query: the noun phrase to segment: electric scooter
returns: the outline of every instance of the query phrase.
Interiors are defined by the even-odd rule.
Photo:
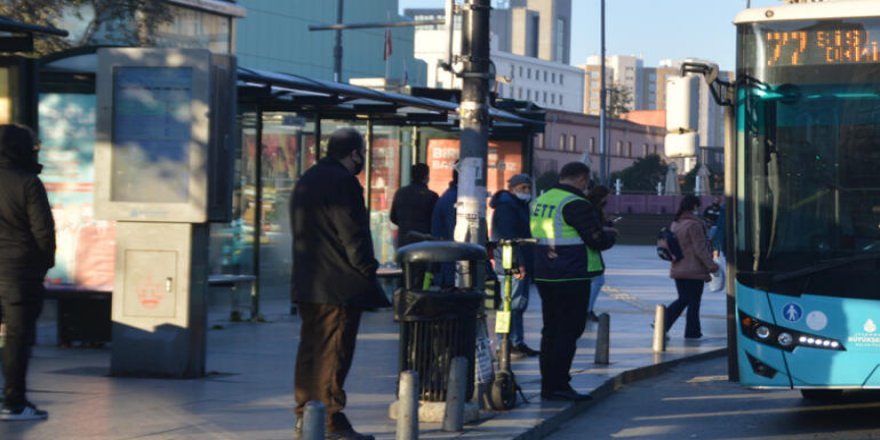
[[[537,239],[503,239],[491,244],[500,245],[502,255],[501,264],[504,271],[502,298],[502,310],[496,312],[496,333],[501,335],[501,345],[499,349],[499,366],[492,384],[489,398],[492,408],[498,410],[508,410],[514,408],[516,401],[516,393],[519,392],[524,402],[528,402],[521,388],[516,382],[513,371],[510,366],[511,349],[509,336],[511,311],[512,291],[512,279],[519,269],[513,267],[513,251],[516,246],[532,244],[537,244]]]

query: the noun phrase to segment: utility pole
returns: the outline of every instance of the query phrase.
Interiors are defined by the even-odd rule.
[[[600,22],[601,20],[600,31],[601,35],[600,40],[600,123],[599,131],[600,147],[600,179],[603,185],[609,186],[610,181],[609,169],[610,167],[608,157],[606,133],[606,109],[607,105],[606,76],[605,27],[605,0],[600,0]]]
[[[342,29],[336,29],[335,34],[334,61],[334,82],[342,82],[342,58],[343,54],[342,37]],[[337,0],[337,17],[336,24],[341,25],[343,21],[343,12],[344,0]]]
[[[461,44],[461,58],[464,68],[461,76],[463,81],[461,102],[459,111],[460,119],[460,150],[458,196],[454,237],[456,241],[485,245],[486,234],[485,209],[487,170],[489,107],[489,38],[490,0],[469,0],[462,8],[463,28]],[[479,276],[484,267],[468,268],[477,271],[479,282],[477,288],[483,289],[483,277]]]

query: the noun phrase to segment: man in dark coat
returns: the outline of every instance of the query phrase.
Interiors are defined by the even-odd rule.
[[[374,437],[356,432],[342,411],[347,401],[343,386],[352,362],[362,310],[390,305],[375,276],[379,263],[375,258],[362,187],[355,176],[362,171],[365,161],[365,146],[362,136],[352,128],[343,128],[334,132],[329,138],[327,156],[306,172],[297,183],[292,195],[290,206],[291,229],[293,233],[293,273],[292,294],[302,319],[300,340],[296,362],[295,387],[297,430],[301,430],[304,407],[309,400],[320,400],[326,406],[326,438],[365,440]]]
[[[6,421],[47,419],[49,413],[38,409],[26,399],[26,376],[31,347],[35,341],[36,320],[42,310],[44,293],[43,281],[48,270],[54,266],[55,242],[54,222],[45,189],[38,175],[42,167],[37,161],[39,142],[29,128],[17,125],[0,125],[0,216],[0,305],[2,320],[6,327],[5,344],[3,351],[4,397],[0,419]]]
[[[532,179],[526,174],[518,174],[508,179],[508,189],[496,192],[490,201],[490,206],[493,210],[491,237],[493,241],[504,239],[524,239],[531,238],[530,217],[530,207]],[[536,357],[540,353],[525,344],[524,336],[523,315],[528,306],[533,267],[533,250],[531,246],[521,246],[514,249],[514,267],[517,271],[512,279],[511,310],[509,337],[512,358]],[[495,270],[499,278],[504,278],[504,269],[502,265],[502,251],[499,245],[495,251]]]
[[[427,234],[431,233],[431,218],[434,207],[439,197],[437,193],[429,189],[427,185],[430,174],[429,167],[423,163],[416,163],[411,168],[411,183],[397,191],[394,197],[390,213],[390,221],[398,226],[398,232],[397,243],[398,247],[417,242],[422,240],[407,235],[411,231]]]

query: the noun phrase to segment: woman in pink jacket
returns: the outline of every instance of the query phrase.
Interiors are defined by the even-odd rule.
[[[698,216],[700,205],[700,199],[693,195],[686,195],[682,200],[674,221],[671,226],[671,231],[676,235],[684,256],[680,261],[673,262],[670,271],[670,277],[675,280],[678,298],[666,307],[665,329],[667,333],[686,307],[687,308],[685,338],[694,339],[702,337],[699,315],[701,299],[705,282],[710,280],[710,274],[717,271],[719,267],[713,261],[709,244],[707,238],[707,230],[705,224]]]

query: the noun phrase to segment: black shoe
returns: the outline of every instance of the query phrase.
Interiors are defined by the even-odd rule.
[[[5,421],[23,421],[44,420],[48,418],[48,412],[37,408],[36,406],[29,402],[17,407],[7,406],[4,404],[0,410],[0,420]]]
[[[534,357],[540,355],[540,352],[531,348],[524,343],[517,346],[512,349],[512,354],[521,356],[519,358],[526,357]]]
[[[347,430],[327,432],[325,435],[325,439],[330,440],[375,440],[375,437],[373,435],[363,434],[357,432],[352,429]]]
[[[690,339],[694,340],[695,339],[699,339],[703,337],[702,333],[698,333],[700,334],[692,335],[685,335],[685,339]]]
[[[572,389],[562,390],[546,393],[542,392],[541,395],[543,400],[552,401],[572,401],[576,402],[583,401],[588,401],[592,400],[592,396],[587,394],[583,394],[579,393]]]

